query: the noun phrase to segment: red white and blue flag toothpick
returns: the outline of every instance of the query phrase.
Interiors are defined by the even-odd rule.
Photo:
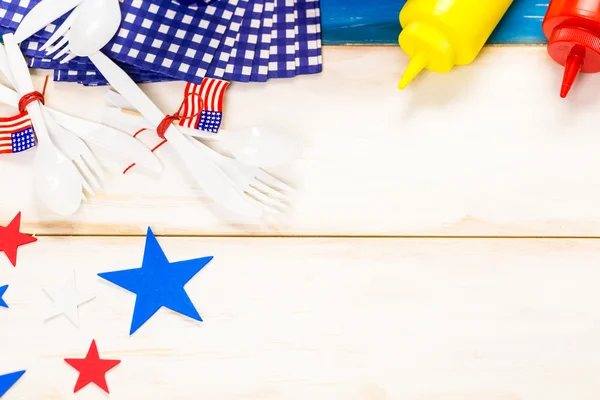
[[[6,154],[23,152],[35,146],[36,146],[36,140],[30,119],[26,111],[10,118],[0,118],[0,154]]]
[[[8,305],[3,298],[3,296],[8,288],[8,285],[3,285],[5,286],[0,286],[0,307],[9,308]]]
[[[37,238],[21,233],[20,230],[21,213],[19,212],[10,223],[7,227],[0,226],[0,252],[4,252],[13,266],[16,266],[17,260],[17,250],[20,246],[37,241]]]
[[[1,398],[21,377],[27,371],[23,370],[21,371],[13,372],[8,374],[0,375],[0,396]]]
[[[187,83],[184,94],[184,99],[183,108],[179,125],[184,127],[217,133],[220,127],[223,117],[223,101],[225,92],[231,82],[223,80],[211,78],[204,78],[200,84]]]
[[[141,268],[122,270],[111,272],[99,273],[98,276],[132,293],[136,294],[136,298],[130,330],[131,336],[159,310],[163,307],[198,321],[203,321],[185,290],[184,286],[205,266],[212,260],[212,256],[170,263],[149,226],[147,232],[144,255]]]
[[[109,393],[109,391],[105,376],[107,372],[117,366],[122,361],[118,360],[102,359],[101,360],[95,340],[93,340],[85,358],[81,359],[71,358],[64,359],[64,361],[78,371],[79,375],[74,388],[74,394],[92,382],[107,393]]]
[[[184,92],[184,97],[176,116],[178,120],[178,125],[187,128],[199,130],[217,134],[223,121],[223,104],[225,92],[229,86],[230,82],[223,80],[211,78],[204,78],[201,84],[187,83]],[[165,144],[168,140],[164,139],[151,149],[153,153]],[[135,137],[148,129],[142,128],[133,135]],[[136,164],[130,164],[122,173],[126,173]]]

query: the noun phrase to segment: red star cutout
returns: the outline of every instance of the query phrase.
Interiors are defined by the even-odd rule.
[[[79,376],[74,389],[74,393],[91,383],[95,384],[109,394],[109,392],[105,376],[106,372],[113,368],[121,362],[120,360],[114,360],[100,359],[95,340],[93,340],[90,347],[89,351],[84,359],[65,359],[65,361],[74,368],[79,371]]]
[[[24,234],[19,231],[21,218],[21,212],[19,212],[7,227],[0,226],[0,252],[4,252],[13,266],[16,266],[17,258],[17,248],[22,245],[28,244],[37,241],[37,238]]]

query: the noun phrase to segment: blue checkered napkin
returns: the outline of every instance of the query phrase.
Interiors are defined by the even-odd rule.
[[[85,59],[79,58],[72,60],[67,64],[60,64],[59,60],[53,60],[49,58],[42,57],[36,56],[29,56],[30,51],[24,50],[23,54],[30,57],[28,63],[30,68],[51,69],[68,69],[69,67],[80,68],[84,67],[93,68],[93,64]],[[22,51],[24,47],[30,45],[28,44],[24,45],[26,46],[22,46]],[[35,45],[38,46],[40,42],[36,42]],[[39,54],[36,50],[33,54]]]
[[[273,18],[275,6],[275,0],[265,0],[261,25],[258,34],[258,41],[255,52],[255,59],[252,68],[251,81],[260,82],[264,82],[267,80],[270,54],[271,36],[273,24]]]
[[[38,4],[41,0],[0,0],[0,33],[14,32],[24,17],[34,6]],[[29,39],[28,43],[38,42],[39,40],[48,38],[60,23],[66,18],[68,13],[35,34]]]
[[[322,52],[320,7],[319,0],[298,0],[296,4],[296,57],[295,61],[296,67],[297,74],[314,73],[318,73],[322,71]]]
[[[117,61],[178,79],[196,83],[200,82],[212,61],[213,56],[240,0],[217,0],[204,7],[187,7],[170,2],[157,3],[145,0],[124,0],[121,4],[123,19],[119,32],[104,49],[108,56]],[[27,48],[26,55],[36,57],[45,57],[43,53]],[[21,7],[22,15],[29,10]],[[0,0],[0,2],[8,2],[17,0]],[[20,0],[21,6],[28,0]],[[49,36],[51,32],[43,32]]]
[[[295,0],[275,0],[275,10],[273,20],[273,26],[271,40],[269,67],[268,78],[289,78],[296,76],[295,49],[295,18],[294,16]]]
[[[204,71],[208,68],[207,76],[222,77],[226,74],[228,80],[257,81],[320,72],[322,61],[321,50],[319,0],[299,0],[296,5],[293,0],[214,0],[211,4],[200,9],[196,6],[185,7],[169,0],[122,0],[123,24],[118,34],[104,50],[112,58],[124,65],[128,65],[132,75],[141,82],[172,80],[185,80],[195,83],[201,82]],[[104,80],[86,58],[75,60],[65,65],[52,64],[47,60],[37,60],[45,55],[36,50],[54,30],[53,24],[33,37],[22,46],[26,55],[33,57],[32,66],[39,61],[40,67],[53,68],[60,80],[72,79],[93,84],[105,84]],[[8,30],[14,30],[22,18],[39,0],[0,0],[0,12],[5,18],[0,18],[0,25],[9,26]],[[258,2],[263,4],[258,31],[258,42],[254,43],[253,35],[257,32],[256,23],[252,24],[260,10],[254,7]],[[244,15],[239,24],[229,22],[234,18],[241,17],[240,12]],[[254,60],[247,59],[249,54],[254,54]],[[247,72],[247,66],[251,66],[250,77]],[[82,74],[82,70],[95,72]]]
[[[245,14],[239,31],[237,40],[226,69],[224,79],[229,81],[250,82],[252,75],[252,69],[256,56],[255,52],[264,8],[264,0],[255,0],[249,4]]]
[[[94,79],[93,85],[108,84],[108,83],[97,70],[95,66],[86,58],[79,58],[72,60],[66,64],[61,64],[56,60],[37,57],[29,57],[28,64],[30,68],[49,69],[54,70],[55,81],[64,81],[85,83],[79,80],[87,76],[86,80],[90,79]],[[150,71],[143,70],[135,66],[116,62],[122,69],[129,74],[132,79],[137,83],[172,81],[177,79]],[[80,78],[71,78],[75,76]]]
[[[139,73],[135,72],[131,72],[127,74],[136,82],[141,84],[144,83],[149,83],[168,82],[173,81],[173,78],[166,77],[166,76],[148,72]],[[110,85],[102,75],[98,73],[93,75],[86,73],[83,79],[78,80],[75,82],[85,86],[105,86]],[[55,71],[55,81],[65,81],[59,79],[65,71]]]
[[[249,0],[240,0],[234,12],[228,28],[224,34],[218,49],[208,70],[206,76],[216,78],[223,79],[231,54],[238,38],[239,32],[243,18],[248,7]]]
[[[101,74],[93,67],[85,67],[80,64],[68,69],[58,69],[54,70],[54,81],[70,82],[74,82],[82,84],[86,86],[103,86],[109,84]],[[157,74],[152,72],[136,70],[130,66],[120,64],[121,68],[136,82],[141,83],[171,81],[174,79],[163,75]]]
[[[96,86],[109,84],[97,70],[93,64],[72,62],[66,65],[61,65],[55,68],[56,61],[38,58],[30,58],[28,63],[30,68],[50,69],[54,70],[54,81],[77,82],[86,85],[91,85]],[[164,82],[173,81],[177,79],[168,76],[155,73],[151,71],[142,70],[133,66],[120,63],[117,63],[136,83]]]
[[[123,23],[108,52],[109,57],[127,64],[189,82],[199,83],[206,73],[239,0],[220,0],[202,8],[186,7],[164,4],[160,6],[150,1],[138,0],[126,0],[122,3]]]
[[[108,83],[92,63],[86,58],[72,60],[67,64],[61,65],[57,65],[58,61],[42,58],[29,58],[28,63],[29,68],[54,69],[54,81],[75,82],[91,86],[108,85]],[[142,83],[172,81],[176,79],[149,71],[145,71],[130,65],[116,62],[135,82]]]
[[[44,58],[29,58],[28,63],[30,68],[50,69],[54,70],[54,80],[57,81],[81,83],[85,85],[107,85],[108,83],[91,62],[86,58],[75,59],[64,65],[59,64],[58,61]],[[116,62],[135,82],[141,83],[171,81],[175,79],[149,71],[142,70],[137,67]]]
[[[187,6],[204,4],[208,4],[214,1],[219,1],[217,0],[165,0],[168,1],[173,1],[174,3],[183,5]]]
[[[34,0],[23,2],[23,0],[0,0],[0,25],[4,28],[2,33],[4,33],[15,30],[20,22],[28,11],[31,8],[41,0]],[[27,4],[20,4],[25,3]]]

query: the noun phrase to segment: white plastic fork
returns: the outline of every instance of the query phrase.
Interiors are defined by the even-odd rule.
[[[53,142],[63,153],[68,158],[75,164],[82,178],[82,185],[85,191],[92,196],[96,195],[94,189],[99,190],[101,186],[98,179],[102,179],[104,175],[102,168],[94,155],[84,142],[77,136],[54,121],[47,109],[42,108],[42,112],[51,138]]]
[[[78,9],[74,9],[71,13],[63,22],[60,26],[56,28],[56,29],[47,41],[41,46],[39,50],[43,51],[52,46],[64,35],[65,35],[71,26],[76,14],[77,10]]]
[[[197,148],[204,153],[223,170],[238,187],[241,190],[256,201],[271,209],[265,211],[279,210],[279,212],[284,211],[288,211],[290,208],[291,195],[296,191],[286,184],[259,168],[246,165],[235,159],[227,157],[202,144],[192,136],[187,139]]]
[[[77,7],[71,13],[55,31],[47,41],[41,46],[40,51],[46,50],[46,55],[49,56],[61,50],[51,58],[55,61],[66,54],[68,55],[59,63],[64,64],[77,57],[69,51],[68,43],[69,41],[68,36],[70,28],[77,13]]]

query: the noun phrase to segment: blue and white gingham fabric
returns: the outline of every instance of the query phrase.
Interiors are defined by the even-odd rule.
[[[239,36],[239,32],[249,1],[247,0],[240,0],[239,6],[235,10],[231,19],[229,26],[226,31],[215,56],[213,62],[208,71],[207,76],[214,78],[223,79],[231,54]]]
[[[289,78],[296,75],[295,60],[295,41],[296,37],[295,32],[295,0],[275,0],[275,10],[273,18],[273,24],[270,51],[269,68],[268,78],[285,77]]]
[[[271,41],[271,37],[273,26],[273,18],[275,6],[275,0],[265,0],[264,4],[264,8],[258,35],[258,41],[255,52],[255,57],[252,69],[251,81],[263,82],[267,80],[268,74]]]
[[[318,73],[322,71],[322,55],[321,24],[320,7],[319,0],[304,0],[296,3],[297,7],[296,12],[296,54],[295,61],[297,74]]]
[[[319,0],[206,0],[196,0],[195,4],[187,6],[178,0],[120,0],[123,19],[120,30],[103,50],[107,55],[118,63],[137,82],[153,82],[175,80],[200,83],[204,76],[243,82],[257,81],[262,82],[270,78],[288,78],[296,75],[317,73],[322,71],[320,12]],[[22,47],[31,67],[55,69],[55,80],[82,83],[88,85],[101,85],[107,83],[87,58],[77,58],[66,64],[50,60],[38,49],[65,17],[64,16],[25,42]],[[25,14],[41,0],[0,0],[0,33],[14,31]]]
[[[175,3],[185,5],[185,6],[198,5],[211,3],[213,1],[217,1],[215,0],[181,0],[175,1],[177,0],[171,0]]]
[[[223,78],[225,80],[232,80],[236,76],[238,81],[249,82],[252,74],[252,66],[256,57],[255,52],[264,6],[264,0],[255,0],[247,9],[243,19],[238,33],[236,45],[234,47]]]
[[[144,71],[149,71],[180,80],[197,83],[204,77],[211,63],[215,52],[228,25],[230,17],[240,0],[220,0],[203,7],[190,8],[169,3],[161,5],[148,1],[140,0],[126,0],[121,5],[123,20],[120,29],[115,37],[104,49],[109,57],[124,64],[133,65]],[[38,53],[36,47],[27,49],[26,54],[32,57],[43,57],[44,53]],[[59,66],[58,70],[71,70]]]

